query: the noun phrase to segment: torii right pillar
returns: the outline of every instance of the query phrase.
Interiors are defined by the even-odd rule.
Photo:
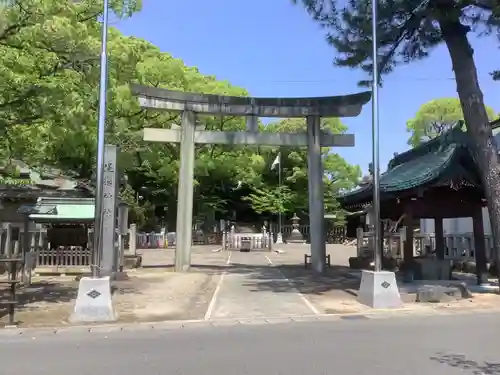
[[[324,210],[323,177],[323,169],[321,152],[320,131],[320,116],[307,116],[308,152],[308,194],[309,202],[310,234],[311,265],[314,272],[319,273],[324,272],[326,265],[326,248],[324,230]]]

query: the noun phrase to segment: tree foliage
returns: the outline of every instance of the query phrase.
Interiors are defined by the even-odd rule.
[[[34,167],[45,166],[56,167],[75,178],[91,183],[94,179],[99,80],[99,66],[101,25],[98,21],[103,1],[91,0],[14,0],[0,11],[0,83],[0,156],[6,159],[18,157]],[[109,81],[106,129],[106,143],[120,145],[119,166],[126,180],[120,197],[131,206],[130,218],[144,228],[151,228],[162,221],[175,222],[176,211],[179,145],[146,143],[141,140],[144,126],[166,128],[181,124],[179,113],[148,111],[141,109],[130,91],[130,84],[135,83],[183,91],[240,96],[248,96],[247,91],[211,76],[201,74],[197,68],[189,67],[145,40],[123,35],[112,27],[109,32]],[[196,151],[194,216],[210,224],[217,218],[232,218],[235,213],[239,220],[254,220],[260,214],[272,219],[277,212],[307,212],[307,158],[305,149],[283,149],[283,185],[279,187],[276,173],[268,169],[279,149],[252,147],[231,147],[219,145],[198,145]],[[338,155],[324,151],[327,209],[334,212],[339,209],[334,197],[339,188],[356,183],[360,167],[350,165]],[[208,130],[244,130],[244,118],[200,116],[198,120]],[[262,131],[298,131],[306,129],[304,121],[286,119],[269,125],[260,124]],[[140,8],[140,1],[116,0],[112,2],[114,14],[125,18]],[[334,132],[343,132],[347,129],[337,118],[323,121],[323,126]]]
[[[456,37],[464,36],[472,29],[480,35],[494,34],[500,25],[500,5],[497,1],[475,0],[378,0],[378,62],[383,74],[392,72],[396,66],[428,57],[434,48],[441,43],[450,44],[448,32],[457,31]],[[338,1],[334,0],[293,0],[304,4],[307,10],[327,31],[327,40],[339,53],[335,61],[338,66],[359,67],[370,75],[372,71],[372,10],[371,1],[361,0]],[[461,47],[467,49],[466,53],[473,53],[468,42]]]
[[[475,154],[481,173],[488,205],[495,247],[496,261],[500,264],[500,166],[496,144],[494,140],[478,79],[473,49],[468,39],[468,34],[473,31],[479,36],[496,34],[500,33],[500,2],[487,0],[378,0],[377,39],[377,61],[382,74],[390,73],[398,65],[405,64],[428,57],[437,45],[444,44],[449,52],[457,86],[457,91],[468,132],[476,145]],[[346,1],[326,0],[293,0],[303,4],[312,17],[328,30],[327,40],[339,53],[335,62],[339,66],[360,68],[371,74],[373,65],[372,0],[350,0]],[[362,83],[380,82],[380,76]]]
[[[287,187],[289,193],[281,196],[282,212],[288,214],[295,212],[306,215],[308,208],[308,198],[307,149],[301,148],[285,147],[287,148],[260,150],[265,161],[260,172],[261,178],[260,185],[253,185],[258,189],[263,185],[274,186],[279,179],[277,170],[269,170],[279,150],[281,153],[282,186]],[[339,218],[342,217],[338,204],[335,198],[338,194],[340,189],[349,188],[355,186],[361,174],[360,166],[354,166],[349,164],[337,154],[333,153],[330,148],[322,148],[324,172],[325,211],[331,213],[337,213]],[[265,126],[264,131],[277,132],[297,132],[306,131],[306,120],[294,118],[282,120]],[[269,189],[250,195],[248,199],[255,208],[261,207],[265,204],[276,209],[280,203],[275,202],[279,195],[276,189],[270,191]],[[346,132],[347,128],[339,119],[322,119],[321,128],[337,134]]]
[[[429,140],[449,130],[460,121],[464,120],[463,112],[458,98],[440,98],[428,102],[422,105],[417,112],[414,118],[407,121],[407,131],[411,133],[408,143],[410,146],[415,147],[421,143]],[[491,107],[486,107],[489,120],[493,120],[496,116],[494,111]]]

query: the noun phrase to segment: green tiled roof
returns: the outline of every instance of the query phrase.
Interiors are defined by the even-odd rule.
[[[66,221],[89,221],[94,220],[94,204],[58,204],[53,206],[53,209],[48,213],[38,213],[30,214],[30,219],[37,221],[43,220]]]
[[[18,212],[28,215],[31,220],[42,222],[52,221],[67,222],[86,222],[94,220],[94,198],[64,198],[40,197],[35,205],[25,205],[19,208]]]
[[[95,203],[94,198],[83,198],[39,197],[36,204],[29,204],[21,206],[17,212],[23,214],[28,215],[31,220],[42,222],[80,222],[80,223],[92,221],[94,220]],[[117,205],[127,205],[122,201],[117,198]]]
[[[380,178],[380,190],[382,194],[397,193],[455,178],[464,179],[472,183],[477,182],[477,176],[475,163],[469,147],[470,143],[468,135],[461,128],[461,123],[448,132],[411,150],[396,156],[390,161],[387,172],[383,173]],[[345,205],[371,201],[373,187],[371,183],[339,196],[339,200]]]
[[[38,166],[32,168],[22,161],[13,159],[0,161],[0,195],[3,200],[15,200],[19,201],[32,200],[42,196],[71,197],[91,197],[95,194],[94,190],[89,181],[84,181],[77,178],[74,174],[69,172],[65,174],[61,171],[56,169]]]

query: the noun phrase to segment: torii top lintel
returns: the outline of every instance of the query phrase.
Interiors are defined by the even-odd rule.
[[[313,116],[330,117],[354,117],[359,115],[362,108],[371,98],[371,91],[348,95],[325,97],[293,98],[262,98],[227,96],[207,94],[189,93],[139,85],[131,85],[132,93],[139,98],[141,107],[170,111],[181,111],[188,110],[198,113],[238,116],[279,117],[285,118]]]

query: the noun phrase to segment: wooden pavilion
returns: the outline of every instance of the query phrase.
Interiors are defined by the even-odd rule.
[[[435,253],[438,260],[445,260],[445,248],[443,228],[443,218],[473,217],[474,250],[478,282],[485,282],[487,278],[487,264],[482,214],[482,209],[486,203],[478,167],[475,161],[472,150],[473,145],[467,133],[462,130],[462,124],[458,124],[453,129],[411,150],[395,156],[390,162],[387,171],[380,176],[381,218],[402,222],[406,229],[403,253],[405,266],[413,264],[413,236],[416,219],[432,218],[435,222]],[[373,186],[369,181],[358,188],[339,197],[340,204],[348,211],[360,211],[371,205]]]

